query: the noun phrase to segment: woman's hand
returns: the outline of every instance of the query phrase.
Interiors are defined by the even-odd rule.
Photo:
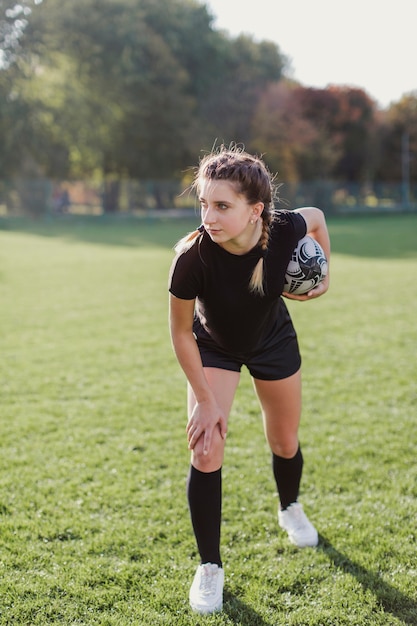
[[[300,295],[284,292],[281,295],[289,299],[301,301],[305,301],[314,299],[323,295],[326,293],[329,287],[329,276],[326,276],[321,283],[319,283],[316,287],[305,294]]]
[[[225,439],[227,431],[226,421],[222,412],[217,405],[215,401],[209,400],[205,400],[196,404],[193,411],[186,428],[189,449],[193,450],[202,436],[203,438],[203,455],[209,455],[214,428],[218,427],[222,438]]]

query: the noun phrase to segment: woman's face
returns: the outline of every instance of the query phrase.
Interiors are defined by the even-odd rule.
[[[254,238],[254,232],[261,226],[259,218],[263,209],[263,203],[249,204],[244,195],[237,193],[233,184],[226,180],[208,180],[204,179],[200,187],[200,199],[202,224],[212,240],[232,253],[243,254],[251,249],[256,243],[258,237]]]

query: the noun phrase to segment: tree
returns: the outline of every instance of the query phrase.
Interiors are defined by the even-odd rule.
[[[21,141],[27,130],[27,123],[28,107],[14,86],[13,76],[11,72],[0,70],[0,170],[2,174],[2,178],[6,178],[12,175],[19,166],[21,155],[20,145]]]
[[[318,179],[329,177],[334,166],[341,153],[336,141],[330,141],[328,122],[328,116],[333,104],[333,98],[323,89],[317,93],[301,87],[282,83],[275,83],[266,90],[263,96],[253,119],[253,132],[255,145],[258,151],[264,152],[269,165],[275,171],[287,182]]]
[[[329,90],[336,100],[338,104],[335,116],[330,122],[331,133],[340,138],[342,154],[335,167],[333,173],[334,177],[348,181],[363,182],[373,178],[375,168],[376,104],[362,89],[336,86],[331,86]]]
[[[32,7],[43,0],[21,0],[19,3],[14,0],[0,0],[0,67],[3,69],[11,65],[14,61],[20,49],[20,40],[24,30],[28,24],[28,19],[32,12]]]
[[[258,44],[250,36],[242,35],[234,39],[224,38],[218,58],[220,62],[212,66],[213,79],[205,98],[199,102],[199,116],[204,124],[210,129],[209,137],[213,142],[213,137],[227,143],[231,141],[240,142],[250,149],[252,142],[252,118],[264,91],[270,83],[280,81],[287,61],[276,45],[265,41]]]
[[[324,89],[307,88],[284,79],[288,61],[273,42],[258,42],[245,34],[235,38],[212,28],[213,18],[203,4],[193,0],[23,0],[0,0],[0,41],[2,53],[0,75],[0,129],[5,134],[0,149],[0,161],[10,174],[19,170],[23,155],[34,162],[45,177],[101,177],[105,182],[104,206],[108,210],[117,210],[119,182],[126,178],[152,181],[156,202],[161,205],[160,189],[166,179],[179,181],[202,148],[210,149],[214,143],[242,142],[248,150],[263,153],[270,167],[288,182],[334,178],[362,183],[373,178],[377,162],[379,136],[383,137],[384,155],[398,149],[398,133],[393,126],[409,125],[414,119],[403,121],[399,110],[380,125],[374,102],[362,90],[335,86]],[[387,171],[388,156],[384,156],[379,167],[381,174]],[[410,144],[414,150],[414,136],[411,132]]]
[[[32,140],[25,143],[26,153],[35,155],[47,176],[85,176],[97,172],[110,181],[111,197],[116,199],[115,182],[125,177],[155,179],[180,178],[185,168],[203,146],[210,147],[216,138],[250,142],[250,122],[254,107],[268,81],[280,79],[285,61],[274,44],[263,42],[257,45],[251,38],[241,37],[234,40],[211,29],[212,19],[205,6],[191,0],[75,0],[69,3],[62,0],[28,1],[20,6],[9,2],[7,50],[9,65],[19,69],[20,93],[29,108]],[[16,18],[24,11],[24,24]],[[116,208],[115,202],[105,204],[110,208]]]
[[[158,170],[166,174],[168,168],[163,145],[164,131],[172,133],[175,128],[173,118],[180,130],[190,112],[190,100],[184,93],[185,74],[161,36],[149,27],[144,16],[144,3],[115,0],[102,0],[97,7],[97,0],[77,0],[63,5],[59,0],[52,1],[40,7],[26,34],[38,56],[40,66],[45,68],[42,74],[46,77],[59,49],[72,61],[67,65],[66,80],[84,100],[81,112],[91,115],[90,119],[80,119],[80,148],[95,144],[97,154],[101,154],[101,162],[95,164],[106,174],[149,176],[149,164],[158,163]],[[176,159],[175,150],[171,150],[170,174]],[[81,133],[87,140],[82,141]]]
[[[407,174],[411,182],[417,182],[417,90],[403,96],[398,103],[392,104],[383,116],[381,157],[377,173],[380,179],[390,182],[401,182],[405,176],[404,167],[408,169]]]
[[[368,180],[375,168],[375,151],[374,146],[376,130],[375,119],[375,105],[362,90],[342,87],[330,87],[326,89],[307,88],[282,83],[271,86],[264,94],[253,121],[253,128],[258,148],[264,148],[275,157],[289,180],[308,180],[334,178],[358,182]]]

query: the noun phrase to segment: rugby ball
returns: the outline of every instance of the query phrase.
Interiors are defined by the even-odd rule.
[[[287,268],[285,276],[284,292],[301,295],[306,293],[318,285],[324,279],[327,274],[328,269],[327,260],[323,250],[319,243],[308,235],[299,240]]]

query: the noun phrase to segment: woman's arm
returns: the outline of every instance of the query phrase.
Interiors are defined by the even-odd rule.
[[[204,454],[208,454],[213,430],[218,423],[223,439],[226,435],[226,422],[206,379],[197,344],[193,334],[194,300],[183,300],[170,294],[170,331],[173,348],[178,361],[192,389],[197,402],[196,406],[187,426],[189,448],[193,449],[199,438],[204,434]]]
[[[302,207],[294,211],[302,215],[306,222],[307,230],[307,234],[314,238],[321,246],[326,256],[328,265],[328,270],[327,275],[322,282],[306,294],[301,295],[285,294],[287,298],[303,301],[318,297],[326,293],[329,287],[329,271],[331,250],[330,239],[324,214],[322,210],[315,207]]]

